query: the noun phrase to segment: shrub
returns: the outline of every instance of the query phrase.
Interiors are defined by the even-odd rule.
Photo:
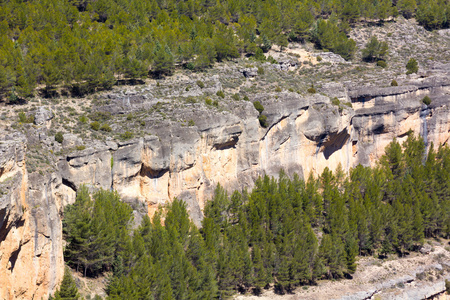
[[[130,121],[133,119],[133,114],[131,113],[130,112],[127,116],[127,120]]]
[[[185,101],[187,103],[193,104],[197,103],[197,101],[194,97],[190,96],[186,98]]]
[[[185,88],[185,91],[189,91],[190,90],[189,86]]]
[[[265,128],[266,128],[268,124],[267,123],[267,116],[262,114],[260,114],[258,118],[259,121],[261,126]]]
[[[275,92],[281,92],[282,91],[281,87],[277,86],[275,89]]]
[[[445,280],[445,286],[447,295],[448,294],[450,294],[450,281],[449,280]]]
[[[257,74],[262,75],[264,75],[265,72],[263,67],[258,67],[257,72]]]
[[[199,79],[196,83],[202,90],[205,86],[205,84],[201,81]]]
[[[112,131],[111,127],[107,124],[103,124],[100,128],[101,131],[110,132]]]
[[[340,100],[336,97],[334,97],[331,102],[333,105],[339,106],[340,104]]]
[[[317,56],[316,59],[319,63],[320,62],[323,60],[321,56]]]
[[[210,98],[206,98],[205,100],[205,104],[208,105],[212,105],[212,100]]]
[[[431,103],[431,98],[430,100],[429,96],[425,96],[422,100],[423,103],[427,105],[430,105]]]
[[[245,95],[243,99],[243,100],[248,101],[249,101],[249,99],[247,95]]]
[[[133,138],[133,136],[134,136],[132,132],[126,131],[126,132],[121,134],[120,137],[123,139],[127,140]]]
[[[78,145],[77,147],[76,145],[76,150],[80,151],[85,150],[86,147],[83,145]]]
[[[146,122],[142,120],[140,123],[141,126],[145,126],[146,124]]]
[[[377,61],[376,65],[382,68],[386,68],[387,67],[387,63],[385,61],[381,60],[380,60],[378,61]]]
[[[61,144],[63,142],[64,138],[62,132],[57,132],[55,135],[55,141],[56,141]]]
[[[239,94],[236,93],[232,95],[232,99],[233,99],[237,101],[241,100],[240,99],[240,98]]]
[[[293,88],[289,88],[288,91],[290,92],[294,92]]]
[[[86,116],[84,115],[82,115],[79,119],[80,122],[84,124],[88,123],[86,122],[88,121]]]
[[[188,122],[188,126],[195,126],[195,123],[191,118]]]
[[[315,90],[314,85],[313,85],[309,88],[308,88],[307,92],[312,94],[316,93],[316,88]]]
[[[405,73],[408,74],[417,73],[418,71],[418,63],[414,58],[410,58],[407,64],[406,65],[407,72]]]
[[[226,97],[225,96],[224,92],[221,90],[220,90],[215,94],[218,96],[222,98]]]
[[[213,101],[213,106],[217,108],[219,107],[219,102],[216,100]]]
[[[27,117],[25,113],[23,112],[19,112],[18,117],[20,122],[22,123],[26,123],[27,121]]]
[[[33,123],[34,121],[34,116],[32,115],[27,116],[24,112],[19,112],[18,116],[19,118],[19,122],[24,123]]]
[[[96,130],[94,131],[98,131],[100,128],[100,123],[96,121],[95,121],[91,123],[90,124],[91,129]]]
[[[395,79],[391,81],[391,86],[398,86],[398,84],[396,80]]]
[[[264,111],[264,107],[263,106],[259,101],[255,101],[254,103],[253,101],[253,104],[255,108],[260,114]]]

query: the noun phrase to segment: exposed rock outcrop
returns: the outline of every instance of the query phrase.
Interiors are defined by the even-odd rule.
[[[0,280],[1,284],[0,293],[0,299],[36,299],[47,298],[49,294],[61,280],[63,272],[62,237],[61,219],[59,213],[61,206],[58,200],[58,187],[64,188],[61,177],[56,175],[44,177],[36,173],[28,175],[25,164],[26,138],[21,135],[0,137]]]
[[[227,111],[209,110],[198,104],[191,108],[179,109],[173,112],[176,117],[193,120],[195,126],[188,126],[168,120],[148,122],[147,132],[154,134],[117,144],[113,142],[97,143],[85,150],[68,155],[59,161],[58,168],[64,183],[74,191],[84,182],[99,188],[118,190],[125,200],[144,204],[151,213],[160,205],[178,196],[187,202],[194,220],[199,223],[202,217],[201,210],[218,182],[230,190],[251,186],[257,177],[264,174],[276,177],[282,168],[289,174],[297,173],[306,178],[310,172],[318,176],[326,166],[334,171],[340,163],[345,171],[359,164],[372,165],[383,155],[385,146],[395,137],[402,143],[410,130],[422,136],[429,146],[433,142],[435,147],[446,142],[450,136],[450,115],[448,105],[450,101],[450,78],[438,75],[407,81],[398,87],[373,87],[348,89],[343,86],[329,86],[328,90],[340,90],[341,104],[332,103],[329,97],[317,94],[305,98],[295,93],[282,93],[278,99],[269,94],[256,94],[253,101],[259,100],[264,106],[269,127],[262,128],[257,120],[258,113],[249,101],[231,105]],[[120,98],[99,109],[112,113],[124,110],[136,111],[152,105],[155,100],[130,97],[125,108]],[[421,100],[425,94],[433,99],[429,106],[424,105]],[[353,109],[344,103],[352,103]]]

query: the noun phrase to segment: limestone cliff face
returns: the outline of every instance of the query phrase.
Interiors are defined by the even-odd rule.
[[[61,221],[58,212],[59,208],[56,190],[59,185],[63,188],[61,178],[56,175],[46,177],[36,174],[28,175],[25,164],[26,146],[26,138],[21,135],[0,137],[0,283],[0,299],[47,299],[49,294],[61,280],[63,273],[62,236]]]
[[[198,224],[202,217],[202,209],[218,183],[230,190],[251,187],[257,177],[264,174],[276,177],[282,168],[289,174],[297,173],[306,177],[311,173],[319,175],[325,167],[335,170],[339,164],[347,171],[358,164],[372,165],[383,155],[385,146],[395,138],[402,142],[409,130],[421,135],[429,147],[432,141],[435,147],[446,142],[450,136],[450,115],[448,105],[450,101],[450,79],[445,76],[438,75],[406,81],[400,87],[378,87],[351,89],[338,84],[332,87],[340,98],[341,104],[332,103],[329,97],[317,94],[304,98],[295,93],[286,93],[279,100],[268,94],[258,94],[253,101],[257,100],[264,104],[269,126],[265,128],[261,127],[257,119],[258,113],[250,102],[242,101],[224,112],[215,112],[196,107],[178,113],[187,119],[192,118],[196,125],[188,127],[172,122],[152,125],[148,130],[152,135],[125,142],[106,142],[68,156],[60,160],[58,167],[64,183],[73,189],[67,201],[73,201],[76,189],[83,183],[106,189],[116,189],[126,200],[146,206],[150,214],[160,205],[177,197],[187,201],[193,218]],[[113,113],[123,113],[151,106],[151,100],[145,101],[128,97],[126,106],[121,106],[123,100],[118,97],[115,104],[100,109],[114,108]],[[424,105],[421,100],[427,94],[433,99],[429,106]],[[352,102],[353,110],[347,106],[344,102]]]
[[[81,184],[86,184],[93,190],[100,188],[117,190],[124,200],[132,204],[138,214],[153,214],[157,207],[177,197],[187,202],[193,221],[200,224],[205,203],[210,198],[218,182],[230,191],[252,186],[260,175],[278,176],[280,169],[306,177],[311,173],[318,175],[327,167],[334,171],[340,163],[345,171],[359,164],[373,165],[384,152],[385,146],[395,138],[403,142],[409,129],[421,135],[429,146],[447,143],[450,136],[450,75],[441,71],[423,78],[405,79],[399,87],[353,87],[335,83],[325,86],[316,94],[305,97],[292,92],[255,94],[251,101],[261,101],[269,125],[265,128],[260,125],[257,112],[250,101],[233,101],[221,110],[209,108],[199,103],[175,106],[170,119],[152,120],[151,114],[146,121],[145,136],[127,141],[86,141],[87,149],[60,156],[54,171],[41,175],[37,172],[28,173],[26,169],[26,145],[31,143],[68,150],[79,144],[80,138],[72,134],[66,136],[62,145],[53,142],[42,127],[37,126],[39,133],[25,137],[20,135],[0,137],[0,278],[1,282],[0,299],[37,299],[48,297],[59,283],[63,272],[61,213],[65,205],[74,202],[76,191]],[[135,94],[125,97],[109,94],[109,104],[97,107],[97,111],[110,112],[113,116],[160,106],[160,99]],[[433,102],[426,107],[420,99],[429,94]],[[196,124],[190,127],[179,121],[190,119]],[[211,94],[222,88],[218,84],[213,86]],[[340,102],[329,98],[334,94]]]

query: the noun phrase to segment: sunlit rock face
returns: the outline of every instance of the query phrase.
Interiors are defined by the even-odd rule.
[[[59,211],[61,204],[61,196],[66,188],[62,183],[61,177],[56,174],[45,176],[37,174],[28,175],[26,168],[26,140],[24,136],[18,135],[0,137],[0,283],[0,299],[47,299],[50,293],[60,281],[64,271],[61,222]]]

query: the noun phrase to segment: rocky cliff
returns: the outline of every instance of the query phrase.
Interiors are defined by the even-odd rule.
[[[43,176],[36,173],[29,174],[26,169],[26,140],[25,136],[18,134],[0,137],[0,279],[1,283],[0,294],[0,299],[36,299],[47,298],[49,291],[53,290],[60,281],[63,274],[62,237],[62,229],[59,211],[61,203],[58,199],[57,187],[61,185],[61,178],[56,173],[49,176]]]
[[[450,74],[441,72],[424,78],[411,79],[396,87],[374,87],[351,89],[339,84],[329,87],[327,93],[340,95],[338,101],[322,95],[303,96],[289,92],[281,93],[277,98],[270,94],[258,94],[253,100],[263,103],[268,122],[267,128],[260,126],[257,113],[251,102],[243,101],[232,103],[224,111],[212,110],[197,102],[172,113],[176,117],[192,120],[195,125],[187,126],[180,122],[169,120],[156,121],[147,119],[148,126],[145,131],[148,135],[123,142],[107,141],[62,157],[57,164],[64,183],[73,190],[70,202],[80,184],[86,183],[98,188],[118,190],[125,200],[144,204],[151,213],[160,205],[176,197],[183,199],[188,203],[193,219],[199,222],[204,204],[218,183],[230,190],[251,187],[256,178],[264,174],[276,177],[282,168],[289,174],[297,173],[305,177],[312,173],[318,176],[326,166],[334,171],[340,163],[345,172],[358,164],[372,165],[383,155],[385,146],[395,138],[402,142],[410,129],[417,135],[421,135],[429,146],[433,143],[434,147],[446,143],[450,135],[450,117],[448,105],[450,101]],[[108,95],[110,104],[98,107],[99,111],[122,115],[156,105],[159,99],[141,100],[141,95],[127,96]],[[430,105],[423,104],[422,99],[426,95],[433,99]],[[123,97],[127,97],[127,103],[123,106]]]

